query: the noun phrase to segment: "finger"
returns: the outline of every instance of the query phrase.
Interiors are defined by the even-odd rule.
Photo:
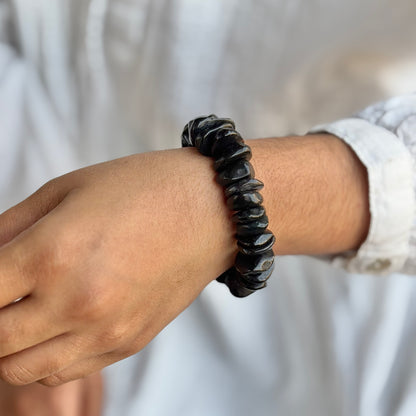
[[[56,386],[75,380],[82,378],[99,371],[112,364],[136,353],[143,348],[155,337],[156,333],[153,326],[150,325],[144,329],[140,339],[136,340],[115,350],[113,349],[94,354],[69,366],[62,370],[54,373],[48,377],[38,380],[39,383],[48,386]]]
[[[13,207],[9,209],[0,215],[0,246],[10,241],[22,232],[28,228],[53,209],[63,200],[69,191],[69,187],[64,179],[59,181],[51,181],[47,183],[26,199]]]
[[[88,375],[98,372],[104,368],[124,358],[126,358],[115,352],[109,352],[82,360],[68,367],[61,371],[55,373],[48,377],[38,380],[39,383],[51,387],[61,385],[65,383],[85,377]]]
[[[62,263],[63,256],[56,256],[57,253],[61,253],[59,237],[63,235],[61,231],[62,219],[62,212],[68,211],[67,206],[71,199],[68,192],[68,197],[51,211],[45,215],[42,219],[20,234],[11,241],[0,248],[0,308],[3,308],[16,300],[29,295],[36,288],[46,288],[45,283],[46,280],[61,273],[60,267]]]
[[[84,338],[68,333],[59,336],[42,344],[30,348],[20,352],[0,359],[0,378],[10,384],[18,386],[26,385],[58,373],[75,364],[94,355],[99,355],[102,351],[94,351],[91,342],[87,343]]]
[[[16,300],[29,295],[33,289],[35,282],[33,270],[28,267],[29,263],[33,266],[39,263],[39,259],[37,251],[39,241],[33,238],[34,233],[28,232],[37,221],[55,209],[62,201],[68,193],[70,189],[64,180],[62,185],[57,186],[53,180],[21,203],[0,215],[0,309]]]
[[[81,416],[99,416],[102,414],[103,400],[103,381],[102,374],[98,372],[88,377],[84,380],[85,386],[83,390],[82,407]]]
[[[67,332],[70,328],[64,328],[62,325],[50,311],[55,309],[49,307],[45,307],[44,302],[34,297],[30,296],[1,310],[0,311],[0,358],[13,354],[37,345],[54,338],[63,333]]]

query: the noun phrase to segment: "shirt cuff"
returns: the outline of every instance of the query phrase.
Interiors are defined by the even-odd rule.
[[[369,186],[369,202],[371,218],[369,231],[366,239],[356,252],[348,252],[326,257],[332,264],[353,273],[388,274],[400,271],[409,255],[410,247],[409,243],[412,224],[415,213],[416,205],[413,183],[413,160],[405,145],[390,131],[362,119],[351,118],[324,125],[317,126],[308,133],[330,133],[340,138],[350,146],[367,169]]]

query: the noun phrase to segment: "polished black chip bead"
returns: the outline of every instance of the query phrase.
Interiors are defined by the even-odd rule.
[[[274,262],[271,267],[268,269],[262,272],[257,273],[248,275],[240,275],[240,278],[244,286],[250,289],[257,290],[261,289],[265,287],[267,283],[266,283],[269,278],[271,275],[274,269]]]
[[[269,223],[268,221],[268,217],[265,215],[260,218],[250,222],[244,223],[237,223],[236,229],[236,233],[237,239],[247,236],[262,234],[267,228]]]
[[[239,251],[244,254],[249,255],[254,255],[263,253],[271,250],[275,242],[275,237],[271,231],[265,230],[262,234],[258,235],[239,237],[237,243]]]
[[[232,221],[237,224],[238,223],[242,224],[243,223],[247,223],[261,218],[265,215],[265,211],[264,207],[262,205],[250,208],[235,212],[232,216]]]
[[[270,230],[266,230],[262,235],[246,237],[242,238],[238,241],[239,246],[250,248],[251,247],[263,247],[268,244],[269,244],[271,240],[274,240],[274,236],[272,232]]]
[[[182,135],[182,146],[185,147],[195,146],[201,153],[207,156],[211,156],[211,152],[212,146],[216,138],[216,135],[219,130],[225,128],[230,130],[234,130],[235,126],[234,122],[230,119],[226,118],[219,118],[213,114],[205,117],[198,117],[187,124],[184,129]]]
[[[241,298],[246,297],[255,292],[256,289],[251,289],[241,284],[239,280],[235,279],[233,280],[228,282],[227,285],[232,295],[236,297]],[[264,284],[261,288],[260,286],[259,289],[264,287]]]
[[[212,147],[212,155],[215,161],[216,160],[221,157],[223,153],[226,153],[232,150],[228,149],[233,149],[236,143],[243,145],[245,144],[243,139],[237,131],[228,129],[222,129],[217,132],[216,139]]]
[[[255,192],[248,192],[241,194],[235,194],[231,196],[227,199],[227,205],[230,210],[236,211],[251,207],[254,207],[259,205],[263,202],[263,198],[260,193],[253,191]]]
[[[239,274],[233,266],[233,272],[229,274],[226,280],[226,284],[233,295],[240,298],[248,296],[254,292],[257,289],[248,287],[249,286],[243,283],[245,283]]]
[[[216,279],[218,282],[226,284],[233,295],[237,297],[245,297],[253,293],[256,289],[252,283],[251,288],[247,287],[251,284],[249,283],[247,284],[242,278],[240,274],[236,271],[235,267],[231,267],[231,268],[227,270],[223,273]]]
[[[236,182],[225,188],[225,197],[228,198],[233,194],[242,193],[249,191],[256,191],[261,190],[264,186],[264,184],[260,181],[254,178],[247,178],[240,181]]]
[[[227,186],[242,179],[247,178],[254,176],[254,169],[250,162],[243,159],[237,161],[232,165],[228,166],[223,170],[219,172],[216,177],[216,181],[222,186]]]
[[[251,255],[246,255],[240,252],[236,256],[235,264],[236,270],[244,276],[252,274],[254,275],[265,271],[272,267],[274,262],[274,255],[272,250],[269,250],[261,254]]]
[[[212,123],[212,128],[208,130],[208,126],[205,130],[205,132],[199,133],[195,140],[195,145],[200,152],[201,153],[206,156],[212,156],[212,148],[217,139],[217,135],[220,131],[227,130],[232,130],[232,125],[221,120],[217,120]]]
[[[239,159],[251,160],[252,155],[251,150],[249,146],[242,144],[238,142],[234,142],[234,144],[229,146],[224,152],[221,156],[214,160],[214,170],[218,172],[218,171],[222,170],[226,166],[234,162]]]
[[[231,126],[232,129],[235,129],[235,124],[233,120],[229,118],[222,118],[218,117],[214,114],[204,117],[200,117],[195,120],[199,120],[198,121],[195,127],[195,131],[206,133],[208,131],[219,126],[227,124]]]
[[[274,242],[274,238],[271,242],[263,247],[245,247],[238,245],[238,248],[240,252],[246,255],[252,255],[261,254],[272,249],[273,246],[275,241]]]
[[[204,120],[207,117],[205,116],[201,117],[199,117],[192,120],[186,124],[183,130],[181,138],[182,147],[194,147],[195,143],[194,139],[196,136],[195,130],[200,122]]]

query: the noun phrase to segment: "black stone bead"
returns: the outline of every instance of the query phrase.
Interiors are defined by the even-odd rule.
[[[252,279],[247,279],[239,273],[237,272],[239,281],[241,286],[243,286],[251,290],[255,291],[261,289],[265,287],[267,283],[266,282],[267,278],[265,281],[256,281]],[[262,272],[265,273],[267,272]]]
[[[228,129],[218,130],[216,140],[212,147],[212,155],[215,161],[219,158],[225,153],[232,151],[228,149],[233,149],[236,143],[244,146],[244,142],[240,135],[237,131]]]
[[[226,124],[231,126],[232,129],[235,129],[235,124],[233,120],[229,118],[220,118],[215,115],[216,114],[212,114],[204,118],[197,118],[198,122],[196,125],[195,129],[199,131],[204,131],[206,132],[212,129]]]
[[[267,270],[273,266],[274,260],[273,250],[269,250],[261,254],[251,255],[246,255],[240,252],[236,256],[235,264],[236,270],[244,276],[253,275],[263,272]]]
[[[259,219],[265,215],[265,210],[263,206],[258,206],[256,207],[255,207],[238,211],[232,215],[232,221],[235,223],[239,223],[241,224],[251,222]]]
[[[275,238],[273,237],[269,242],[269,243],[263,246],[257,246],[247,247],[241,246],[237,241],[239,251],[244,254],[247,255],[254,255],[261,254],[270,250],[271,250],[275,242]],[[246,238],[248,237],[243,237]]]
[[[271,275],[274,269],[274,262],[271,267],[268,269],[262,272],[248,275],[241,275],[241,280],[243,285],[250,289],[254,290],[258,290],[265,287],[267,281]]]
[[[261,190],[264,186],[264,184],[260,181],[254,178],[248,178],[240,181],[236,182],[225,188],[225,197],[228,198],[232,195],[239,193],[243,193],[248,191],[252,191]]]
[[[219,118],[214,114],[203,117],[199,117],[189,122],[185,127],[182,134],[182,146],[185,147],[195,146],[203,155],[211,156],[211,149],[216,137],[217,132],[222,129],[226,128],[234,130],[235,126],[234,122],[230,119],[226,118]]]
[[[222,283],[226,283],[226,282],[229,278],[230,274],[231,274],[235,273],[234,268],[235,267],[230,267],[232,268],[228,269],[219,276],[216,279],[217,282]]]
[[[273,245],[275,241],[275,238],[272,232],[266,229],[263,234],[251,236],[247,236],[238,238],[238,242],[237,243],[240,251],[243,252],[244,249],[247,252],[244,254],[250,254],[251,250],[255,254],[259,254],[260,252],[264,252],[270,250]]]
[[[222,170],[226,166],[234,162],[239,159],[251,160],[252,155],[251,150],[249,146],[242,144],[238,142],[234,142],[234,144],[229,146],[214,162],[214,170],[218,172],[218,171]]]
[[[269,223],[268,218],[265,214],[264,216],[256,220],[250,222],[244,223],[237,223],[237,228],[236,230],[237,238],[254,235],[262,234],[266,229]]]
[[[248,192],[240,194],[235,194],[231,196],[227,199],[227,205],[230,210],[236,211],[260,205],[264,201],[260,193],[253,191],[255,192]]]
[[[235,296],[241,298],[250,295],[254,292],[255,288],[251,288],[251,289],[245,286],[250,286],[250,282],[248,285],[245,282],[235,268],[236,267],[232,267],[225,271],[221,276],[217,277],[217,282],[223,283],[227,285],[231,293]]]
[[[232,295],[236,297],[241,298],[246,297],[255,292],[256,289],[251,289],[240,284],[239,280],[234,280],[227,285]],[[263,286],[258,289],[265,287],[264,286],[264,284]]]
[[[196,135],[195,130],[200,122],[207,118],[204,115],[203,117],[199,117],[187,123],[183,130],[182,135],[182,147],[193,147],[195,146],[195,142],[194,140]]]
[[[247,287],[247,286],[239,274],[233,266],[228,272],[227,277],[226,275],[225,283],[228,287],[230,291],[234,296],[239,297],[245,297],[253,293],[257,289]]]
[[[218,173],[216,177],[216,181],[222,186],[227,186],[242,179],[248,178],[254,176],[254,170],[252,166],[247,160],[241,159],[236,162],[232,165],[227,166],[226,168]]]
[[[204,155],[208,156],[212,156],[212,148],[217,139],[217,135],[220,131],[225,130],[233,130],[233,124],[224,122],[224,119],[220,119],[212,123],[211,127],[208,131],[209,125],[200,132],[195,140],[195,144],[198,150]]]

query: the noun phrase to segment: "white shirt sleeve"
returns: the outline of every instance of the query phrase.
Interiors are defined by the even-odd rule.
[[[357,252],[349,252],[327,257],[331,263],[354,273],[387,274],[398,272],[416,275],[416,202],[415,198],[416,186],[416,93],[393,98],[387,101],[378,103],[367,108],[353,117],[313,128],[310,133],[327,132],[337,136],[346,142],[355,152],[367,169],[369,185],[369,200],[371,219],[368,236]]]

